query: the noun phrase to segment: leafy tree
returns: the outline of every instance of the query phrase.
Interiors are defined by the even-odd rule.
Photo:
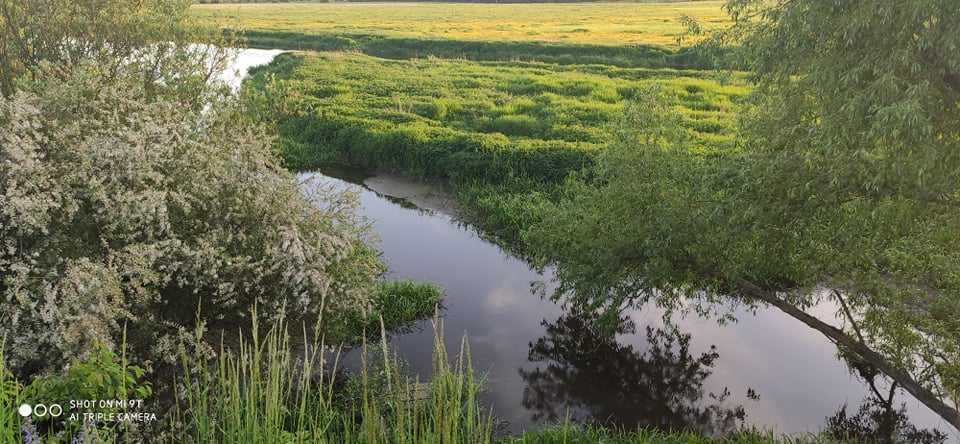
[[[652,299],[673,308],[699,301],[697,307],[713,311],[712,302],[773,305],[827,336],[852,363],[888,376],[955,427],[960,428],[960,254],[960,53],[960,9],[950,0],[821,2],[813,0],[754,1],[734,0],[727,4],[736,25],[710,41],[738,45],[757,87],[743,122],[740,143],[727,153],[703,152],[684,138],[675,113],[654,90],[630,109],[615,143],[602,158],[596,176],[572,180],[562,201],[525,235],[545,263],[557,263],[563,291],[580,304],[617,306],[627,299]],[[845,324],[840,329],[803,311],[827,298],[833,301]]]

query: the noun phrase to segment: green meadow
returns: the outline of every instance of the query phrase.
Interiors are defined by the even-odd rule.
[[[680,19],[684,15],[696,18],[712,29],[729,24],[729,19],[722,9],[723,1],[688,1],[684,2],[488,4],[442,3],[294,3],[200,4],[193,6],[193,15],[203,23],[252,31],[286,32],[319,35],[373,35],[425,39],[519,42],[552,42],[607,45],[644,45],[677,46],[676,39],[685,30]]]
[[[255,70],[252,80],[251,100],[257,101],[264,117],[277,120],[285,158],[292,169],[312,169],[334,164],[377,170],[394,171],[421,178],[438,179],[458,188],[470,208],[483,215],[491,230],[511,230],[507,222],[525,211],[521,208],[506,209],[516,195],[549,193],[570,174],[591,166],[597,153],[604,149],[624,112],[624,104],[648,88],[659,87],[683,118],[683,128],[689,136],[688,150],[707,156],[719,155],[732,149],[734,117],[748,89],[740,76],[722,76],[710,71],[628,68],[599,65],[567,65],[515,62],[481,62],[433,58],[402,60],[383,59],[355,53],[332,52],[300,53],[281,54],[271,65]]]
[[[302,50],[359,52],[378,57],[401,60],[428,57],[490,61],[535,61],[556,64],[595,64],[626,67],[671,68],[710,67],[714,61],[704,59],[688,50],[693,39],[688,32],[689,19],[697,20],[701,30],[715,29],[729,23],[722,9],[722,1],[638,3],[500,4],[431,3],[352,3],[208,4],[194,5],[191,11],[193,20],[200,24],[242,33],[240,43],[246,47]]]

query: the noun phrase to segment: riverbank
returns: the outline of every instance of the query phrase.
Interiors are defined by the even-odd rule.
[[[776,310],[737,311],[739,322],[724,326],[696,316],[672,317],[673,328],[664,322],[662,311],[651,305],[628,310],[614,338],[591,326],[591,316],[570,311],[543,297],[552,291],[553,274],[547,269],[543,274],[487,238],[484,232],[442,211],[425,210],[391,198],[392,189],[369,189],[370,176],[337,174],[351,179],[352,183],[314,173],[301,173],[301,182],[345,188],[358,194],[361,216],[370,222],[392,278],[407,278],[438,283],[446,292],[442,314],[447,334],[444,339],[447,349],[456,349],[466,334],[474,368],[486,380],[480,398],[501,422],[501,430],[515,437],[565,421],[599,421],[613,428],[696,429],[715,426],[683,413],[713,411],[736,413],[742,407],[744,416],[733,424],[797,436],[816,432],[847,403],[854,411],[870,392],[836,357],[834,348],[816,333]],[[433,334],[429,322],[420,322],[409,332],[391,337],[388,345],[407,362],[406,370],[426,381],[432,373]],[[911,421],[924,426],[938,425],[930,413],[907,397],[897,398],[908,404]],[[354,373],[362,367],[360,357],[348,354],[341,362]],[[831,307],[826,305],[811,310],[819,317],[837,322]],[[703,376],[688,379],[672,372],[683,368]],[[672,392],[701,394],[695,398],[673,397]],[[711,398],[729,392],[721,403]],[[432,193],[443,194],[442,187]]]
[[[251,86],[270,93],[274,101],[264,99],[261,110],[280,109],[281,146],[292,168],[325,168],[343,163],[361,169],[396,171],[446,184],[457,197],[462,216],[509,250],[522,249],[519,232],[539,221],[539,208],[554,201],[565,177],[583,167],[562,166],[548,160],[549,151],[518,149],[518,154],[534,160],[527,162],[504,162],[511,150],[534,143],[553,143],[573,150],[590,142],[547,137],[549,132],[505,134],[482,126],[498,117],[531,112],[511,104],[511,100],[543,104],[544,115],[532,114],[534,121],[546,121],[554,99],[554,110],[589,108],[597,90],[607,87],[620,94],[624,85],[657,87],[676,100],[674,106],[685,116],[686,148],[706,162],[736,150],[731,143],[733,121],[747,90],[729,79],[685,72],[616,71],[585,80],[580,67],[507,66],[469,62],[425,61],[394,62],[347,54],[294,54],[253,72]],[[452,290],[450,322],[473,334],[488,330],[483,324],[505,325],[537,324],[541,322],[549,329],[569,329],[574,338],[601,341],[575,326],[577,317],[549,316],[553,309],[529,307],[534,319],[510,321],[506,311],[497,309],[487,321],[476,316],[489,308],[477,306],[477,300],[508,307],[531,296],[529,282],[550,280],[533,274],[507,292],[494,287],[480,292],[450,281],[450,276],[463,276],[463,270],[489,270],[493,283],[502,282],[503,267],[488,264],[477,267],[465,252],[474,250],[457,242],[450,245],[452,254],[428,265],[436,268],[430,273],[408,265],[424,263],[439,247],[434,232],[427,236],[412,236],[409,227],[438,224],[376,211],[375,219],[389,221],[379,229],[407,239],[395,245],[383,244],[397,275],[437,282]],[[749,327],[736,330],[731,344],[750,344],[749,350],[780,349],[787,343],[803,342],[790,348],[819,356],[797,355],[777,366],[781,371],[755,373],[748,379],[755,381],[777,375],[762,392],[800,394],[777,387],[783,379],[805,380],[813,359],[822,372],[818,384],[805,387],[802,398],[788,402],[795,416],[802,402],[811,406],[806,425],[792,425],[782,417],[758,424],[790,432],[817,430],[841,404],[866,402],[868,391],[835,357],[833,349],[815,333],[773,313],[764,313],[764,321],[755,325],[750,313],[739,313],[741,324],[769,333],[761,345],[748,334]],[[445,97],[442,83],[434,83],[431,76],[456,78],[459,69],[484,82],[473,86],[479,90],[508,92],[507,100],[496,97],[474,99],[467,88]],[[409,336],[397,339],[403,354],[423,366],[422,350],[430,349],[425,337]],[[611,109],[605,120],[586,123],[607,132],[596,140],[603,140],[618,130],[615,125],[621,109]],[[486,137],[501,138],[501,149],[467,146],[459,140],[482,140]],[[564,81],[583,79],[581,93],[564,98]],[[510,85],[526,82],[546,88],[523,97]],[[634,356],[630,349],[610,344],[611,356]],[[925,408],[914,405],[922,424],[934,424]],[[714,326],[702,336],[715,338],[731,331]],[[585,158],[588,165],[603,149],[599,142]],[[549,363],[581,361],[574,356],[554,356]],[[836,320],[829,307],[820,307],[818,317]],[[757,406],[749,409],[762,418],[774,411]],[[518,418],[525,410],[514,407],[505,412],[507,417]],[[608,404],[601,396],[588,401],[601,409]],[[648,325],[657,315],[647,313],[637,325]],[[513,401],[494,401],[493,405],[520,405],[515,395]],[[745,352],[739,357],[745,364],[756,358]],[[527,351],[522,349],[515,362],[525,362]],[[603,379],[632,378],[626,375],[603,375]],[[736,398],[748,406],[754,402],[740,394]],[[472,342],[483,344],[491,339],[481,335]],[[444,113],[434,113],[437,103],[444,103]],[[441,91],[440,96],[416,93],[420,91]],[[433,131],[450,135],[444,138],[433,137]],[[649,348],[641,340],[634,350]],[[848,393],[841,401],[836,400],[837,393]],[[487,98],[492,106],[476,105]],[[783,328],[774,340],[769,334]],[[473,111],[458,116],[458,109]],[[558,340],[547,335],[544,342]],[[573,370],[589,372],[574,365]]]
[[[590,167],[618,127],[625,102],[652,87],[667,91],[681,114],[690,139],[687,149],[707,159],[735,149],[731,144],[733,121],[740,103],[748,91],[743,79],[698,71],[602,69],[592,66],[529,65],[522,63],[483,63],[442,60],[387,61],[362,55],[333,53],[282,54],[269,65],[252,70],[250,94],[261,115],[277,124],[287,165],[297,171],[342,163],[359,169],[396,171],[411,177],[444,181],[454,189],[464,210],[489,233],[517,245],[521,229],[536,222],[538,206],[555,197],[567,175]]]
[[[0,2],[0,240],[0,442],[386,443],[603,442],[945,442],[960,438],[960,323],[960,239],[958,130],[960,97],[951,24],[960,21],[949,0],[892,3],[883,9],[858,1],[817,8],[817,0],[727,2],[731,31],[699,35],[716,24],[664,4],[572,5],[289,5],[348,15],[280,14],[246,36],[291,47],[302,43],[326,52],[240,51],[235,75],[216,81],[238,41],[220,16],[200,27],[189,0]],[[711,71],[713,54],[742,56],[752,73]],[[245,4],[266,14],[282,6]],[[246,68],[265,63],[246,83]],[[711,44],[686,49],[698,37]]]

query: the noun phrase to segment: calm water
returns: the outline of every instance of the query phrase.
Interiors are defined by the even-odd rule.
[[[446,291],[443,316],[448,350],[456,350],[463,334],[468,336],[474,367],[487,376],[486,399],[511,432],[565,417],[625,425],[695,426],[712,432],[734,425],[753,425],[788,433],[818,431],[844,403],[855,414],[869,389],[837,359],[834,347],[823,336],[776,310],[761,310],[755,315],[741,313],[736,324],[719,326],[715,321],[693,317],[674,319],[678,332],[664,327],[661,310],[646,308],[629,312],[625,328],[615,338],[597,334],[585,320],[569,314],[531,289],[531,282],[549,282],[552,276],[539,273],[442,211],[419,209],[384,194],[408,195],[410,187],[399,180],[367,179],[367,183],[377,183],[377,190],[314,173],[299,176],[310,184],[333,184],[359,192],[362,215],[371,221],[392,278],[409,278],[439,283]],[[430,375],[433,332],[425,320],[420,331],[395,337],[393,342],[402,357],[424,378]],[[913,423],[946,431],[950,428],[904,392],[896,398],[906,403]],[[832,311],[823,307],[816,312],[822,319],[833,319]]]
[[[445,289],[443,318],[448,350],[457,350],[462,335],[468,336],[475,369],[486,375],[486,399],[507,430],[516,432],[564,418],[624,425],[693,426],[710,432],[736,425],[752,425],[785,433],[818,431],[843,404],[854,414],[870,391],[837,357],[835,348],[822,335],[774,309],[738,314],[739,322],[725,326],[700,318],[673,319],[678,329],[665,328],[660,310],[645,308],[627,312],[623,328],[614,337],[597,334],[586,320],[571,314],[531,289],[531,283],[551,282],[552,275],[539,273],[451,216],[442,194],[431,195],[429,188],[394,178],[368,178],[365,185],[313,173],[300,174],[306,192],[319,183],[332,184],[359,192],[361,214],[370,220],[391,277],[435,282]],[[415,372],[426,378],[430,375],[433,332],[426,320],[418,331],[392,338],[395,347]],[[958,441],[958,433],[903,391],[896,400],[906,404],[910,420],[919,427],[937,427]],[[278,51],[243,50],[238,59],[241,76],[249,66],[268,62]],[[814,310],[821,319],[835,319],[829,306]]]

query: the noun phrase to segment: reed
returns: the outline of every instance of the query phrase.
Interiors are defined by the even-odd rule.
[[[328,348],[322,338],[310,340],[305,331],[302,347],[293,347],[288,326],[282,319],[263,334],[256,320],[248,337],[232,350],[222,347],[213,365],[197,366],[186,353],[181,357],[186,370],[180,385],[185,388],[177,416],[185,419],[186,434],[193,442],[212,443],[336,442],[393,443],[441,442],[452,443],[483,443],[493,441],[492,415],[480,405],[481,382],[472,372],[468,347],[464,339],[457,356],[451,359],[444,345],[441,325],[435,320],[434,368],[431,381],[425,384],[403,372],[402,361],[387,348],[386,330],[382,328],[379,347],[370,350],[365,341],[357,352],[361,353],[363,365],[357,376],[360,393],[354,397],[337,396],[337,381],[329,375],[336,373],[341,350]]]

